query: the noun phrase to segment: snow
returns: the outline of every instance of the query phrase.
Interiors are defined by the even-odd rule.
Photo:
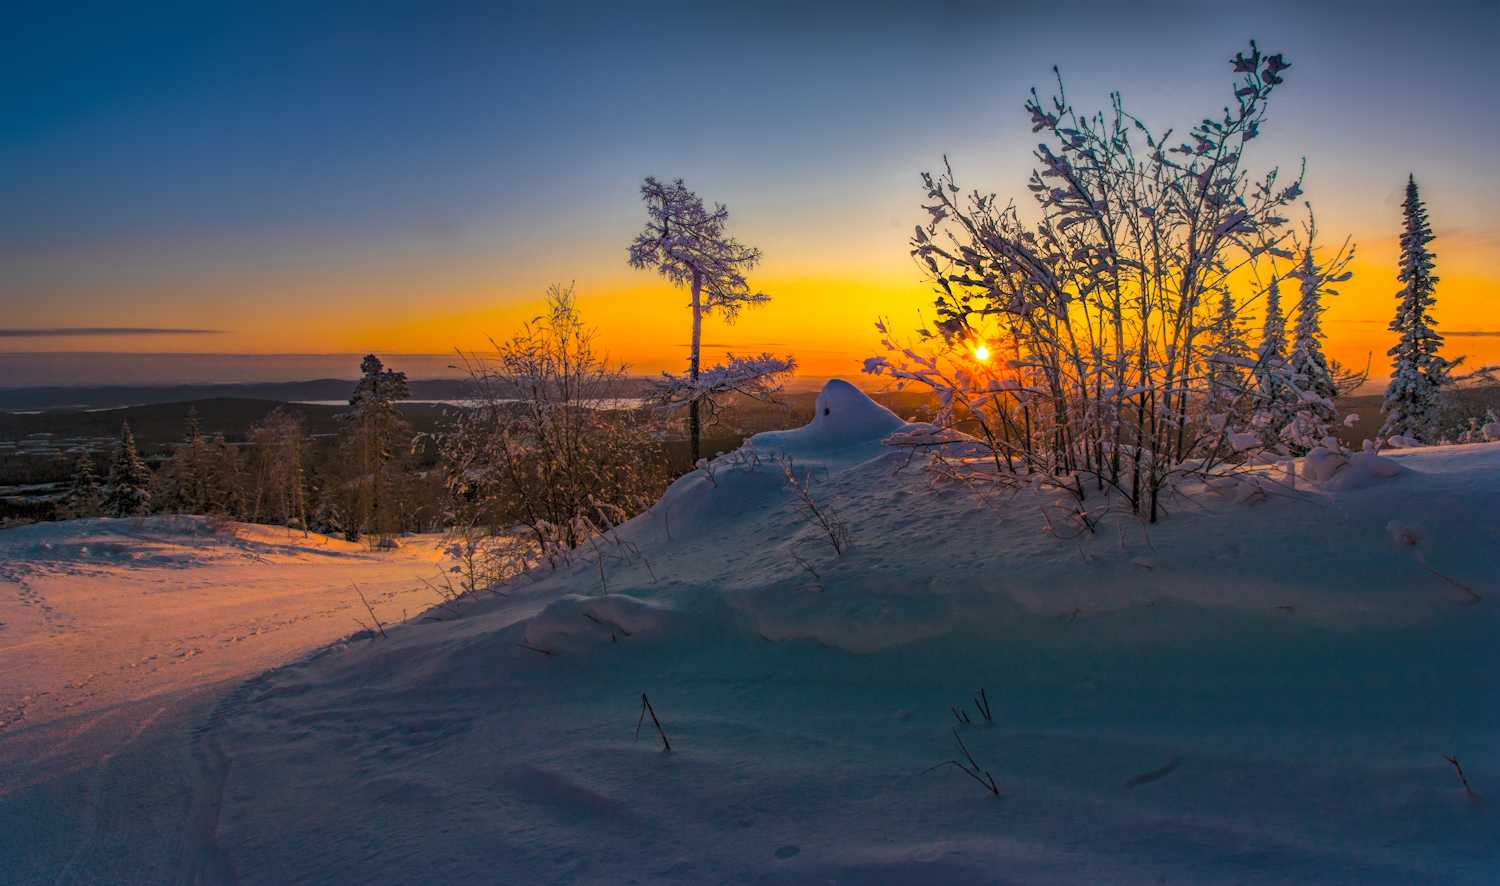
[[[991,504],[924,474],[910,451],[881,443],[906,425],[847,384],[829,382],[808,427],[753,437],[758,458],[728,456],[677,481],[658,504],[556,571],[430,619],[387,628],[390,636],[338,642],[212,693],[212,701],[116,747],[117,757],[156,773],[148,785],[100,763],[84,782],[60,778],[0,797],[0,865],[26,879],[57,879],[66,865],[107,858],[117,880],[146,880],[147,864],[174,865],[207,882],[907,883],[911,882],[1490,883],[1500,861],[1500,825],[1488,799],[1500,770],[1496,599],[1500,597],[1500,445],[1437,446],[1352,455],[1326,472],[1302,460],[1295,490],[1281,465],[1262,467],[1221,495],[1188,480],[1157,525],[1112,515],[1076,539],[1047,534],[1043,514],[1067,498],[1044,484]],[[116,580],[173,582],[198,574],[221,590],[254,573],[228,550],[236,545],[160,547],[193,565],[131,557],[99,568],[92,591],[102,599]],[[51,561],[38,543],[94,545],[129,523],[91,522],[2,533],[7,569],[40,570]],[[350,564],[423,557],[423,538],[394,552],[326,557],[285,547],[288,584],[343,581]],[[807,534],[779,460],[790,459],[813,498],[846,519],[853,544],[841,554]],[[944,762],[960,755],[955,737],[999,786],[999,797]],[[665,751],[640,695],[646,693],[673,750]],[[1478,797],[1468,795],[1444,754],[1454,754]],[[973,700],[982,687],[994,721]],[[1258,492],[1234,503],[1245,482]]]
[[[413,618],[433,604],[435,594],[419,580],[437,575],[436,536],[396,553],[368,553],[364,546],[313,534],[261,526],[235,526],[233,533],[214,534],[202,517],[153,517],[137,523],[128,519],[95,519],[29,525],[0,532],[0,728],[0,793],[92,763],[113,753],[112,732],[151,721],[185,689],[244,679],[315,650],[359,630],[353,619],[370,620],[350,583],[356,580],[382,620],[400,622],[404,608]],[[48,748],[42,756],[20,759],[38,746]]]

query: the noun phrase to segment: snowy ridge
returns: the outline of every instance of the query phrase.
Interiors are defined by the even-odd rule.
[[[1500,828],[1486,801],[1470,798],[1441,754],[1455,753],[1477,793],[1498,791],[1496,636],[1500,575],[1500,444],[1391,452],[1397,475],[1342,490],[1310,483],[1246,506],[1200,486],[1185,488],[1159,525],[1109,520],[1093,534],[1065,540],[1045,533],[1041,512],[1060,493],[1026,489],[993,510],[962,488],[934,488],[906,451],[880,443],[904,424],[850,386],[831,381],[806,429],[756,436],[753,446],[677,481],[658,504],[554,573],[469,607],[462,618],[392,628],[389,639],[356,640],[256,681],[213,731],[229,765],[215,845],[245,882],[907,882],[1485,883],[1500,861]],[[839,555],[802,521],[775,453],[790,459],[813,498],[847,521],[851,545]],[[922,773],[956,754],[953,729],[1001,788],[997,798],[949,767]],[[640,695],[646,692],[673,749],[665,753]],[[994,721],[985,720],[973,694],[983,686]]]

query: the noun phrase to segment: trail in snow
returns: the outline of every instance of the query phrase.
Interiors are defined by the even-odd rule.
[[[240,527],[236,535],[214,535],[200,518],[151,518],[138,525],[128,520],[86,520],[21,527],[0,533],[0,779],[0,868],[24,882],[34,876],[49,882],[95,881],[148,882],[156,871],[164,881],[231,882],[212,854],[217,798],[228,768],[212,732],[197,732],[222,696],[250,677],[359,631],[353,618],[369,619],[349,583],[358,581],[383,621],[398,622],[433,605],[434,593],[420,582],[440,569],[437,538],[411,538],[401,550],[376,554],[344,541],[265,527]]]

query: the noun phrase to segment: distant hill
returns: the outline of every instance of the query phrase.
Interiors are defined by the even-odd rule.
[[[319,379],[307,381],[270,383],[82,387],[30,387],[0,388],[0,410],[11,412],[56,409],[102,409],[225,398],[287,402],[347,400],[356,385],[355,379]],[[409,384],[413,399],[424,400],[460,399],[468,395],[470,388],[466,379],[412,380]]]

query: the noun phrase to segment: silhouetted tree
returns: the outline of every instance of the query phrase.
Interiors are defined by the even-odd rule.
[[[724,230],[728,215],[726,207],[717,203],[713,212],[706,211],[701,200],[678,179],[665,185],[648,176],[641,190],[648,212],[648,227],[630,244],[629,265],[639,269],[655,268],[675,285],[691,290],[692,325],[688,373],[684,376],[663,373],[649,397],[663,408],[688,408],[691,459],[697,463],[703,410],[712,410],[717,399],[735,391],[760,400],[772,401],[780,394],[780,381],[794,370],[795,360],[763,355],[737,358],[728,354],[728,363],[700,370],[702,317],[718,310],[729,324],[734,322],[741,307],[765,304],[770,296],[750,289],[744,274],[760,261],[761,251],[735,242]]]

